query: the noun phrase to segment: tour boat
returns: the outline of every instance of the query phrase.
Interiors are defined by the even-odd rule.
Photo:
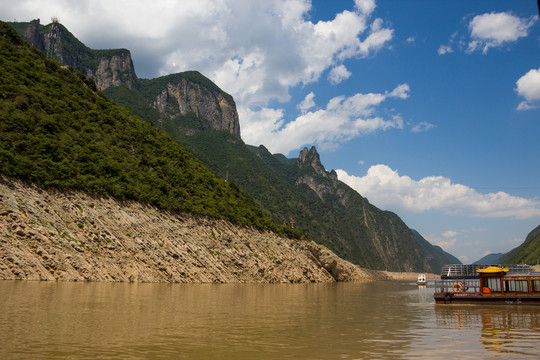
[[[528,265],[513,265],[505,268],[500,265],[463,265],[448,265],[443,268],[441,280],[436,282],[434,297],[436,303],[441,304],[530,304],[540,305],[540,272],[533,272]]]
[[[426,285],[427,283],[426,277],[425,274],[418,274],[417,284],[420,285]]]

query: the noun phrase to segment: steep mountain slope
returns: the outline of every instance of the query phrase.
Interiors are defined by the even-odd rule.
[[[289,229],[280,230],[258,206],[235,187],[218,178],[201,163],[164,133],[111,101],[95,90],[95,86],[92,81],[49,58],[34,48],[30,48],[6,23],[0,23],[0,168],[2,173],[41,184],[68,187],[146,202],[165,209],[185,211],[225,219],[242,224],[253,225],[261,228],[292,233]]]
[[[443,264],[460,262],[439,248],[434,247],[405,225],[396,214],[380,210],[373,206],[364,198],[337,179],[335,172],[326,172],[315,149],[304,149],[298,159],[288,159],[281,155],[272,155],[262,146],[257,148],[245,145],[240,137],[240,129],[234,100],[201,74],[194,72],[186,72],[149,80],[137,80],[134,85],[127,83],[121,86],[110,86],[105,89],[106,95],[166,132],[221,177],[236,185],[266,211],[278,224],[289,224],[293,218],[297,228],[309,234],[315,241],[328,247],[344,258],[366,267],[399,271],[421,271],[438,272]]]
[[[540,258],[540,225],[534,229],[528,234],[524,243],[509,252],[505,254],[500,258],[500,262],[504,264],[523,264],[536,265]]]

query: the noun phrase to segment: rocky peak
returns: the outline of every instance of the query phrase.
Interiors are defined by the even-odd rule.
[[[70,66],[83,73],[88,77],[94,80],[98,89],[103,90],[110,86],[118,86],[123,85],[133,89],[137,80],[130,52],[125,49],[103,50],[93,50],[87,47],[75,37],[62,25],[58,21],[53,19],[52,23],[46,26],[39,25],[41,20],[37,19],[30,22],[23,35],[23,39],[52,58],[64,65]]]
[[[320,199],[324,199],[325,195],[336,193],[338,184],[337,173],[333,170],[330,172],[326,171],[320,160],[320,157],[314,146],[310,149],[304,148],[300,153],[297,163],[301,170],[300,175],[296,180],[296,185],[304,184],[314,191]]]
[[[188,72],[172,75],[149,81],[155,83],[162,83],[160,92],[151,95],[150,105],[167,117],[171,119],[180,116],[193,115],[202,122],[202,127],[209,127],[216,130],[224,130],[240,137],[240,128],[239,119],[235,103],[232,97],[224,92],[208,79],[201,74],[195,71]]]
[[[315,147],[313,146],[308,150],[306,146],[300,153],[298,159],[298,166],[305,169],[310,167],[314,170],[317,175],[334,180],[337,180],[337,174],[333,169],[331,172],[327,172],[321,162],[320,157]]]
[[[22,36],[23,40],[24,40],[33,45],[38,49],[45,52],[45,48],[44,44],[43,37],[40,33],[40,18],[35,20],[31,21],[29,25]]]

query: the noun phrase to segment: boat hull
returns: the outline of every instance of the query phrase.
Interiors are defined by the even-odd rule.
[[[442,293],[434,293],[434,299],[437,304],[487,304],[516,305],[540,305],[540,295],[522,294],[493,294],[471,293],[454,293],[450,292]]]

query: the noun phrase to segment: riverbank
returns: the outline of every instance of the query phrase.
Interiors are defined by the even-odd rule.
[[[417,280],[419,272],[396,272],[382,271],[382,272],[393,280]],[[426,275],[426,279],[431,280],[441,279],[440,278],[441,274],[424,273],[422,273]]]
[[[330,251],[312,242],[282,238],[273,233],[237,225],[221,220],[165,211],[144,204],[76,191],[40,187],[0,175],[0,279],[86,281],[209,283],[300,283],[346,281],[366,282],[374,280],[370,272],[341,259]]]

